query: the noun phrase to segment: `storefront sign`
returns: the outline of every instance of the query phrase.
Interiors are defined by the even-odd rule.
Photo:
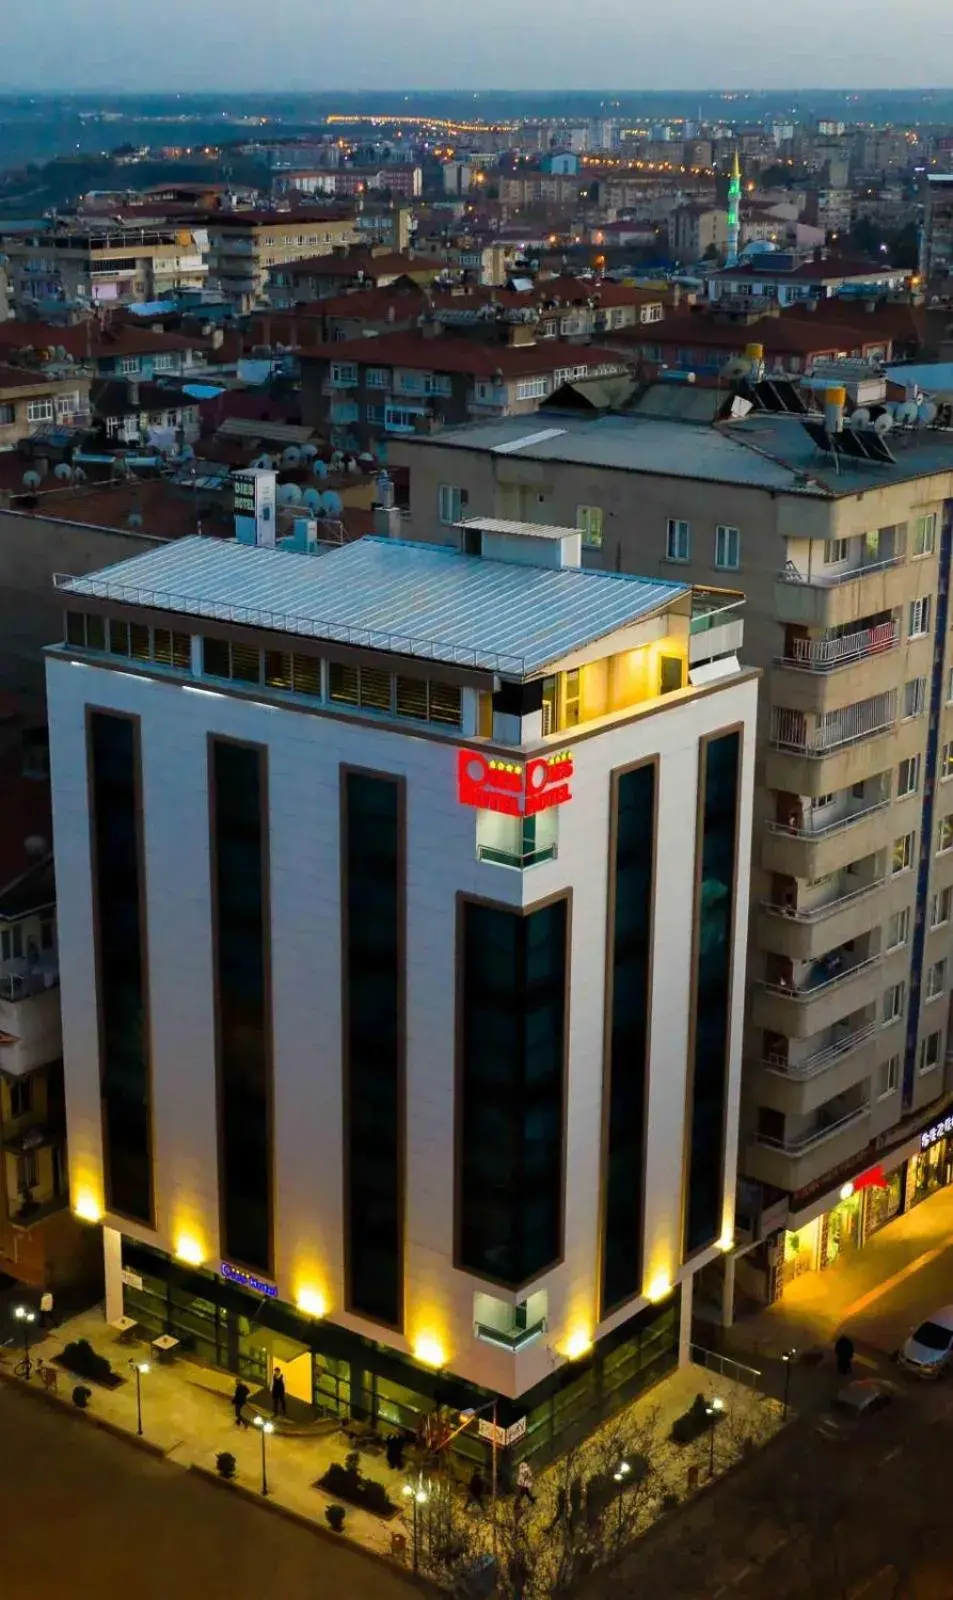
[[[953,1133],[953,1114],[949,1114],[927,1129],[920,1135],[920,1144],[921,1150],[926,1150],[939,1140]]]
[[[861,1174],[856,1179],[846,1182],[840,1192],[840,1199],[845,1199],[866,1188],[885,1188],[889,1185],[881,1164],[877,1164]]]
[[[245,1289],[262,1296],[272,1298],[276,1298],[278,1294],[277,1286],[229,1264],[223,1260],[220,1264],[221,1276]]]
[[[140,1275],[127,1268],[123,1268],[121,1274],[122,1283],[126,1286],[141,1291],[143,1287],[143,1280]]]
[[[508,1428],[497,1426],[487,1419],[480,1419],[478,1426],[479,1436],[491,1442],[495,1442],[497,1448],[504,1448],[515,1444],[525,1436],[528,1419],[524,1416]]]
[[[570,752],[562,752],[523,763],[492,759],[479,752],[461,750],[458,754],[458,800],[460,804],[514,816],[531,816],[565,803],[571,799],[570,780],[575,769]]]

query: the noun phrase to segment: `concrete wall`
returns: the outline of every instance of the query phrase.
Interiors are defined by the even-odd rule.
[[[60,641],[63,634],[63,605],[53,585],[53,573],[84,574],[140,553],[165,541],[145,534],[82,525],[24,512],[0,510],[0,688],[42,705],[45,692],[42,650],[46,645]]]
[[[577,742],[573,799],[561,809],[558,859],[521,874],[476,860],[476,813],[456,802],[457,740],[420,739],[380,721],[359,723],[331,714],[298,715],[245,698],[213,694],[50,658],[49,677],[66,1086],[73,1196],[103,1198],[84,717],[86,703],[137,713],[142,719],[158,1228],[156,1234],[113,1220],[113,1225],[171,1252],[182,1232],[198,1240],[211,1264],[219,1253],[208,840],[207,734],[218,733],[268,746],[274,1014],[276,1275],[281,1298],[293,1303],[306,1288],[324,1295],[333,1321],[406,1352],[421,1338],[439,1343],[453,1371],[509,1394],[521,1393],[545,1376],[570,1339],[602,1333],[647,1304],[640,1296],[596,1328],[608,832],[611,771],[651,754],[660,755],[659,829],[644,1285],[695,1271],[716,1253],[713,1248],[682,1269],[680,1248],[699,739],[718,728],[744,724],[744,788],[738,860],[749,853],[756,679],[743,679],[706,694],[673,696],[656,713]],[[455,899],[459,891],[526,906],[570,887],[573,895],[564,1261],[533,1284],[549,1293],[547,1338],[515,1357],[473,1339],[474,1291],[487,1285],[453,1267]],[[407,1159],[404,1336],[393,1335],[343,1310],[339,773],[342,762],[407,777]],[[721,1228],[732,1229],[744,979],[744,938],[735,945],[727,1147]],[[738,887],[737,926],[747,925],[747,883],[742,869]]]

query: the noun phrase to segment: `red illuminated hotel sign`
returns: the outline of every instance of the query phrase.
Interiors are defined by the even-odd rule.
[[[573,757],[567,751],[532,759],[524,764],[492,759],[480,752],[463,750],[458,753],[458,799],[460,804],[514,816],[531,816],[560,805],[571,799],[570,781],[574,771]]]

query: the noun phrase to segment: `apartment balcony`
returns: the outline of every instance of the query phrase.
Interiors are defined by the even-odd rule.
[[[821,564],[813,565],[814,540],[807,545],[806,565],[796,557],[790,559],[775,584],[775,614],[781,622],[823,630],[849,624],[859,618],[895,610],[916,594],[919,582],[917,569],[907,564],[906,532],[899,528],[886,531],[876,551],[862,551],[850,566],[827,569]]]
[[[775,1136],[759,1132],[751,1140],[745,1152],[743,1164],[745,1175],[789,1192],[801,1190],[861,1152],[869,1141],[871,1113],[869,1100],[848,1095],[829,1101],[808,1120],[792,1119],[794,1127]]]
[[[904,758],[922,751],[926,740],[926,718],[922,715],[902,719],[899,693],[894,689],[816,717],[780,706],[772,706],[765,774],[766,787],[779,792],[813,797],[848,789],[892,768]]]
[[[846,892],[836,885],[830,899],[821,904],[802,909],[797,904],[762,902],[760,909],[760,936],[763,948],[798,961],[817,961],[833,948],[853,940],[880,924],[883,918],[883,909],[879,892],[887,880],[882,874]]]
[[[832,637],[793,637],[786,641],[785,655],[776,662],[770,673],[769,690],[771,702],[798,711],[822,714],[896,688],[900,671],[897,647],[900,637],[900,622],[893,620]],[[923,671],[927,670],[929,647],[924,653]],[[914,676],[914,670],[911,664],[906,676]]]
[[[57,963],[54,959],[46,963],[29,966],[23,961],[9,963],[0,969],[0,1072],[12,1076],[21,1076],[60,1058],[62,1046]]]
[[[822,1043],[799,1058],[787,1052],[766,1051],[761,1061],[749,1063],[746,1068],[750,1097],[757,1105],[794,1117],[812,1114],[833,1097],[849,1092],[857,1085],[869,1081],[882,1061],[902,1048],[902,1023],[883,1026],[876,1019],[861,1012],[846,1020],[844,1032],[837,1026],[821,1035]]]
[[[873,798],[848,798],[847,809],[825,824],[810,812],[803,814],[799,800],[792,801],[789,809],[779,800],[777,819],[767,819],[761,855],[764,870],[805,881],[814,881],[855,861],[888,848],[903,829],[896,826],[896,801],[892,806],[888,783],[875,790]]]
[[[695,665],[740,652],[744,642],[744,614],[745,598],[740,592],[711,590],[694,587],[692,594],[692,611],[689,630],[689,666]]]
[[[790,1039],[806,1039],[833,1025],[846,1014],[879,1002],[882,981],[880,953],[862,953],[831,949],[826,957],[812,964],[806,976],[800,979],[783,975],[767,977],[754,987],[752,1002],[752,1023]]]

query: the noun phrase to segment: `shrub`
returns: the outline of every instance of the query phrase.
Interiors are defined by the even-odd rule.
[[[115,1378],[109,1360],[95,1352],[87,1339],[80,1339],[67,1343],[60,1358],[64,1366],[79,1375],[108,1386]]]
[[[679,1505],[679,1497],[677,1493],[668,1490],[661,1498],[660,1506],[663,1513],[671,1512],[677,1509]]]
[[[724,1413],[719,1411],[710,1416],[705,1396],[699,1392],[695,1398],[690,1408],[673,1422],[670,1436],[673,1442],[680,1444],[691,1443],[713,1427]]]
[[[318,1482],[320,1487],[337,1498],[382,1517],[392,1517],[398,1509],[388,1496],[385,1485],[376,1480],[365,1478],[358,1468],[359,1455],[352,1453],[346,1457],[345,1463],[332,1463]]]
[[[82,1385],[76,1385],[72,1392],[72,1400],[75,1406],[80,1409],[85,1409],[91,1396],[92,1392],[89,1388]]]
[[[342,1533],[346,1516],[346,1510],[344,1506],[337,1504],[332,1504],[326,1508],[325,1513],[326,1520],[333,1531],[337,1533]]]
[[[219,1475],[226,1480],[230,1480],[235,1477],[237,1468],[236,1457],[230,1452],[224,1451],[218,1453],[216,1457],[216,1465]]]

